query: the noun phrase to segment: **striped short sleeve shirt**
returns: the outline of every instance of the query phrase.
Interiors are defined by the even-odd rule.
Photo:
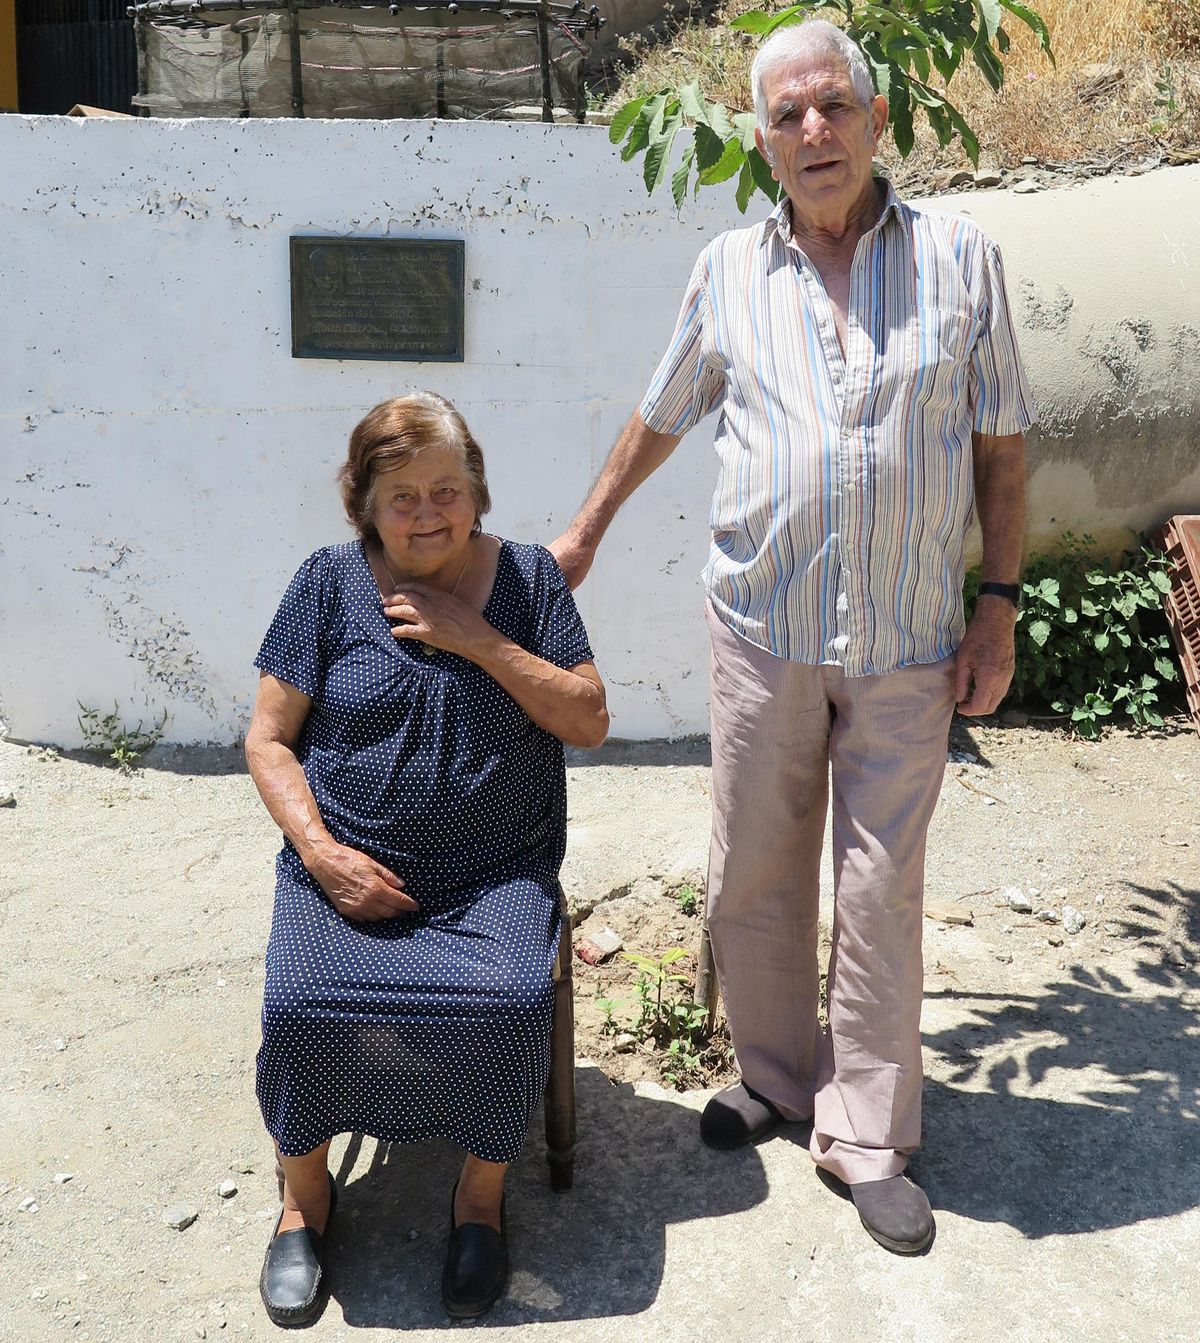
[[[721,410],[715,444],[719,465],[705,583],[716,613],[740,636],[780,657],[811,664],[832,663],[857,677],[940,660],[953,652],[963,636],[964,545],[973,510],[972,431],[999,436],[1026,430],[1034,420],[1033,404],[1017,348],[998,248],[971,221],[905,205],[888,185],[880,221],[858,244],[852,267],[844,354],[822,280],[792,237],[786,198],[764,223],[719,235],[703,250],[694,268],[672,339],[639,409],[643,420],[654,431],[681,436],[714,408]]]

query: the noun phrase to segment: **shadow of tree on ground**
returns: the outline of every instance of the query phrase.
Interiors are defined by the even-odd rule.
[[[942,1079],[925,1084],[925,1126],[929,1147],[912,1165],[936,1206],[982,1220],[1007,1222],[1031,1237],[1092,1231],[1175,1214],[1200,1205],[1200,975],[1200,891],[1171,883],[1159,889],[1139,885],[1121,923],[1126,937],[1139,939],[1136,963],[1120,972],[1076,966],[1035,996],[952,991],[931,996],[958,1003],[973,1019],[925,1037],[925,1046],[940,1058]],[[1069,1100],[1025,1094],[1049,1082],[1067,1090]]]

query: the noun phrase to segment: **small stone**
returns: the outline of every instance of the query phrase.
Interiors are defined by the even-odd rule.
[[[991,187],[1000,185],[1003,179],[999,171],[992,169],[980,169],[973,174],[973,180],[976,186],[985,187]]]
[[[954,171],[944,171],[935,175],[932,180],[932,185],[935,192],[942,192],[952,190],[959,187],[972,185],[973,179],[973,173],[967,170],[956,170]]]
[[[40,1287],[36,1287],[31,1290],[30,1295],[31,1299],[37,1301],[44,1300],[47,1295],[47,1289]]]
[[[1063,938],[1056,934],[1052,934],[1047,937],[1047,944],[1052,947],[1061,947],[1063,944]]]
[[[11,793],[0,794],[0,808],[12,808],[16,806],[16,797]]]
[[[225,987],[227,982],[224,978],[218,978],[216,982],[216,987]]]
[[[254,1174],[256,1167],[254,1162],[248,1159],[244,1159],[239,1161],[231,1162],[230,1169],[236,1173],[241,1174]]]
[[[1018,913],[1033,913],[1032,899],[1018,886],[1008,886],[1002,893],[1003,899],[1008,908]]]
[[[1012,953],[1006,952],[996,953],[996,960],[1002,964],[1007,965],[1012,964],[1013,960],[1013,956]]]
[[[1066,905],[1063,911],[1062,918],[1062,924],[1065,931],[1073,936],[1081,932],[1086,924],[1086,918],[1081,912],[1071,905]]]
[[[1016,184],[1013,188],[1014,194],[1033,194],[1038,192],[1042,189],[1037,182],[1030,179],[1026,179]]]
[[[1027,166],[1032,166],[1036,165],[1040,162],[1036,156],[1024,156],[1021,160],[1022,165]]]
[[[67,1046],[65,1039],[61,1038],[56,1038],[53,1043],[56,1051],[61,1052],[66,1050]]]
[[[406,1240],[410,1242],[416,1241],[420,1236],[419,1230],[415,1228],[411,1228],[406,1233]]]
[[[222,1199],[232,1199],[238,1192],[238,1185],[231,1179],[227,1178],[219,1184],[217,1192]]]
[[[195,1336],[200,1339],[206,1339],[207,1335],[206,1328],[202,1325],[197,1325],[195,1328]]]
[[[1009,709],[1002,714],[1000,720],[1003,726],[1015,728],[1023,728],[1027,726],[1029,722],[1029,716],[1025,713],[1019,710],[1013,709]]]
[[[30,1196],[22,1200],[18,1207],[19,1212],[35,1213],[39,1211],[39,1205],[34,1197]]]
[[[977,764],[979,759],[977,754],[964,750],[949,750],[947,757],[948,763],[959,764]]]
[[[617,1035],[613,1042],[613,1050],[617,1053],[626,1053],[631,1052],[636,1049],[637,1043],[636,1037],[629,1033],[624,1032]]]
[[[1103,906],[1105,902],[1105,897],[1102,893],[1096,895],[1094,903],[1099,906]]]
[[[971,911],[955,909],[943,906],[927,905],[924,910],[925,917],[936,921],[955,926],[973,926],[973,917]]]
[[[580,940],[575,949],[577,956],[586,963],[593,966],[602,964],[623,948],[623,939],[610,928],[606,927],[599,931],[592,933]]]
[[[198,1216],[198,1210],[188,1205],[172,1205],[163,1212],[162,1217],[163,1222],[173,1229],[181,1231],[187,1228],[195,1222]]]
[[[1035,915],[1036,919],[1045,923],[1057,924],[1059,921],[1059,916],[1055,910],[1048,908],[1044,908],[1037,911]]]
[[[1108,921],[1103,924],[1103,929],[1106,934],[1110,936],[1117,936],[1121,935],[1123,931],[1122,927],[1119,923],[1112,921]]]
[[[56,1172],[53,1178],[55,1183],[62,1185],[67,1183],[74,1179],[74,1172]]]

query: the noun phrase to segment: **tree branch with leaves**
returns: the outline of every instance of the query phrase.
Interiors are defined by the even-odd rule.
[[[965,60],[972,60],[993,89],[999,91],[1005,78],[1002,59],[1011,44],[1003,23],[1007,14],[1030,28],[1053,63],[1048,28],[1038,12],[1018,0],[882,0],[878,3],[859,3],[855,0],[801,0],[783,10],[753,10],[731,21],[730,28],[765,38],[778,29],[820,15],[837,19],[865,54],[877,92],[887,97],[893,137],[901,157],[907,157],[915,144],[914,119],[923,113],[943,148],[957,137],[972,163],[978,165],[979,139],[945,91]],[[755,144],[756,114],[707,99],[696,82],[629,101],[618,110],[608,132],[625,162],[644,154],[643,178],[651,194],[668,180],[677,209],[688,193],[736,178],[736,202],[743,213],[756,190],[776,202],[780,189]],[[673,147],[681,131],[692,134],[675,169],[671,168]]]

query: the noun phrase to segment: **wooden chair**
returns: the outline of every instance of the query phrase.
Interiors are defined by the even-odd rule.
[[[576,1114],[573,992],[573,946],[571,917],[565,893],[560,883],[558,887],[561,913],[561,928],[558,954],[554,972],[554,997],[551,1039],[551,1066],[544,1099],[544,1121],[551,1186],[555,1191],[573,1187]]]

